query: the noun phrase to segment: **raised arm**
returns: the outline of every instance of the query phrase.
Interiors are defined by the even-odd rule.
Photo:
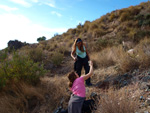
[[[83,75],[83,79],[86,80],[93,74],[93,62],[91,60],[89,63],[90,69],[89,73],[85,75]]]

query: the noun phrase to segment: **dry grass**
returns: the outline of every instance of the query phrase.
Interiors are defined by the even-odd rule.
[[[57,77],[47,77],[41,78],[41,83],[39,83],[39,85],[35,87],[22,83],[12,84],[3,90],[3,94],[1,91],[0,96],[0,113],[32,113],[36,112],[41,113],[49,112],[52,113],[58,106],[63,96],[65,100],[64,105],[64,107],[67,107],[70,95],[69,92],[67,92],[68,87],[67,82],[67,77],[59,77],[55,76]]]
[[[94,67],[97,68],[107,68],[111,66],[117,66],[118,68],[118,72],[123,72],[123,73],[127,72],[132,71],[135,69],[140,68],[148,68],[150,65],[150,40],[149,38],[145,38],[145,39],[140,41],[140,42],[134,49],[134,53],[131,53],[133,54],[124,51],[121,45],[116,47],[109,47],[99,52],[91,53],[92,55],[90,56],[94,63]]]
[[[52,78],[46,77],[45,77],[41,79],[42,83],[42,86],[43,88],[47,93],[50,97],[49,98],[49,102],[48,100],[47,106],[49,106],[51,112],[58,107],[58,103],[59,104],[61,99],[64,97],[65,101],[64,103],[64,107],[67,107],[68,102],[69,98],[70,94],[69,96],[67,81],[68,83],[67,77],[60,77],[56,76]]]
[[[32,110],[32,108],[30,107],[31,103],[33,106],[38,106],[39,103],[38,103],[39,101],[44,101],[43,93],[42,92],[41,89],[38,88],[36,88],[32,86],[30,86],[23,83],[19,83],[19,84],[11,84],[11,86],[8,87],[3,91],[3,93],[1,93],[1,95],[0,95],[0,111],[1,113],[26,113],[26,112],[32,112],[30,110]],[[33,102],[34,100],[36,101],[36,103],[35,102]],[[35,99],[32,101],[32,99]],[[31,102],[33,102],[33,104]],[[34,105],[33,104],[34,104]]]
[[[148,68],[150,65],[150,61],[149,63],[150,59],[150,39],[148,38],[144,38],[146,39],[139,41],[141,42],[137,45],[136,50],[137,48],[137,55],[138,53],[137,58],[140,63],[140,68]]]
[[[97,112],[98,113],[133,113],[137,111],[138,110],[138,106],[139,106],[138,102],[135,98],[139,97],[140,92],[138,88],[138,94],[137,91],[138,86],[134,84],[135,85],[128,86],[119,90],[114,90],[113,88],[108,90],[108,91],[101,93],[101,98],[99,102],[99,106]],[[136,95],[132,95],[134,94],[135,91],[136,93]]]
[[[116,54],[114,52],[114,48],[107,48],[105,49],[100,52],[96,53],[92,53],[91,58],[92,59],[94,63],[94,67],[100,67],[98,68],[104,67],[108,67],[114,65],[115,65]]]

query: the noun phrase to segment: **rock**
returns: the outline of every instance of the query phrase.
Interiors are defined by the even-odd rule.
[[[150,103],[150,98],[147,98],[146,102],[146,106],[147,104],[149,107]]]
[[[11,39],[8,43],[8,46],[10,50],[16,49],[15,50],[19,49],[24,46],[28,44],[24,43],[23,43],[17,40],[12,41]]]

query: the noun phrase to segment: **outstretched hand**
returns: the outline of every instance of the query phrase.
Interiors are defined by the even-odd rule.
[[[93,62],[91,61],[89,61],[89,65],[90,67],[93,66]]]

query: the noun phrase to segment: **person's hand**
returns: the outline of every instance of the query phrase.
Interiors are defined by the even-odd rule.
[[[93,66],[93,62],[92,61],[88,61],[90,67]]]
[[[77,57],[76,58],[75,56],[74,61],[77,61]]]

